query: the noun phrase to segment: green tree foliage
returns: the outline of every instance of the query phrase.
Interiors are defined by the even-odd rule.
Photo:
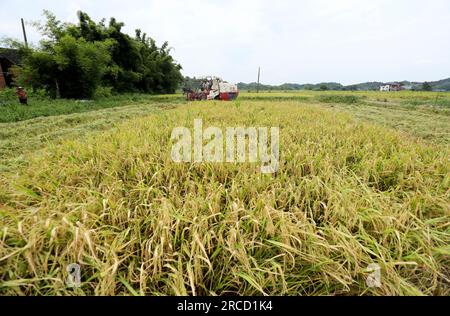
[[[91,98],[96,90],[101,84],[103,76],[106,72],[109,63],[111,59],[109,49],[111,43],[107,41],[99,42],[87,42],[83,39],[76,39],[69,35],[64,35],[53,45],[49,46],[45,49],[37,50],[29,50],[25,55],[23,68],[19,72],[19,80],[26,85],[31,85],[34,89],[45,88],[53,97],[58,95],[64,98]]]
[[[425,82],[422,84],[422,90],[425,91],[432,91],[432,86],[429,84],[431,83]]]
[[[97,24],[85,12],[78,12],[78,24],[62,23],[50,12],[44,11],[46,21],[45,25],[35,24],[45,37],[38,49],[29,49],[21,47],[24,56],[23,66],[17,79],[20,83],[29,85],[35,88],[44,88],[53,96],[59,95],[65,98],[91,98],[100,86],[110,86],[117,92],[174,93],[183,78],[180,71],[182,67],[173,60],[167,41],[159,49],[153,39],[136,29],[136,36],[132,37],[122,32],[124,24],[111,17],[107,26],[104,19]]]
[[[198,89],[203,81],[204,80],[199,79],[195,77],[191,78],[188,76],[187,75],[184,79],[183,84],[183,88],[194,89],[194,90]]]

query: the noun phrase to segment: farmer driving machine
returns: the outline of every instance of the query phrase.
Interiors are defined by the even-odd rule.
[[[239,93],[237,86],[222,80],[221,78],[208,76],[201,79],[200,87],[196,91],[192,89],[187,88],[183,88],[183,91],[188,101],[203,100],[223,100],[227,101],[236,99]]]

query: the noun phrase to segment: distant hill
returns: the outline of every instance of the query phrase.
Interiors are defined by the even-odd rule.
[[[340,83],[330,82],[314,84],[306,84],[286,83],[278,86],[274,85],[268,85],[260,84],[260,90],[342,90],[344,87]],[[257,83],[253,82],[248,84],[241,82],[237,84],[240,90],[257,90]]]
[[[333,82],[322,82],[324,83],[310,84],[287,83],[280,85],[274,85],[260,84],[260,90],[318,90],[356,91],[360,91],[379,90],[380,85],[386,84],[383,82],[368,82],[350,85],[345,86],[339,83]],[[450,78],[432,82],[428,82],[434,91],[450,91]],[[423,82],[418,82],[402,81],[400,82],[406,90],[421,90],[422,88]],[[237,85],[240,90],[244,91],[249,90],[254,92],[257,88],[257,82],[246,83],[240,82]],[[200,85],[201,80],[195,78],[185,77],[184,86],[190,88],[196,88]]]
[[[446,79],[445,79],[433,82],[430,83],[433,88],[433,90],[441,90],[450,91],[450,78]]]
[[[333,82],[323,82],[325,83],[311,84],[305,84],[287,83],[280,85],[270,85],[260,84],[260,90],[331,90],[352,91],[356,91],[379,90],[380,85],[386,84],[383,82],[368,82],[345,86],[339,83]],[[428,82],[434,91],[450,91],[450,78],[432,82]],[[402,81],[401,84],[408,90],[421,90],[422,88],[423,82],[418,82]],[[254,82],[250,83],[239,82],[237,87],[241,90],[257,90],[257,83]]]

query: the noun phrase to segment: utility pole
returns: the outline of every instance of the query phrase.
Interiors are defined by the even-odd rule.
[[[26,33],[25,26],[23,18],[21,18],[21,21],[23,33],[25,45],[26,48],[28,48],[28,45]]]
[[[258,73],[257,88],[257,93],[259,93],[260,79],[260,67],[258,67]]]

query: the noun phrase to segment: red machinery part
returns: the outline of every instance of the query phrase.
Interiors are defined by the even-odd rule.
[[[228,101],[235,100],[237,97],[239,93],[237,92],[222,92],[224,93],[220,93],[219,98],[221,100]]]

